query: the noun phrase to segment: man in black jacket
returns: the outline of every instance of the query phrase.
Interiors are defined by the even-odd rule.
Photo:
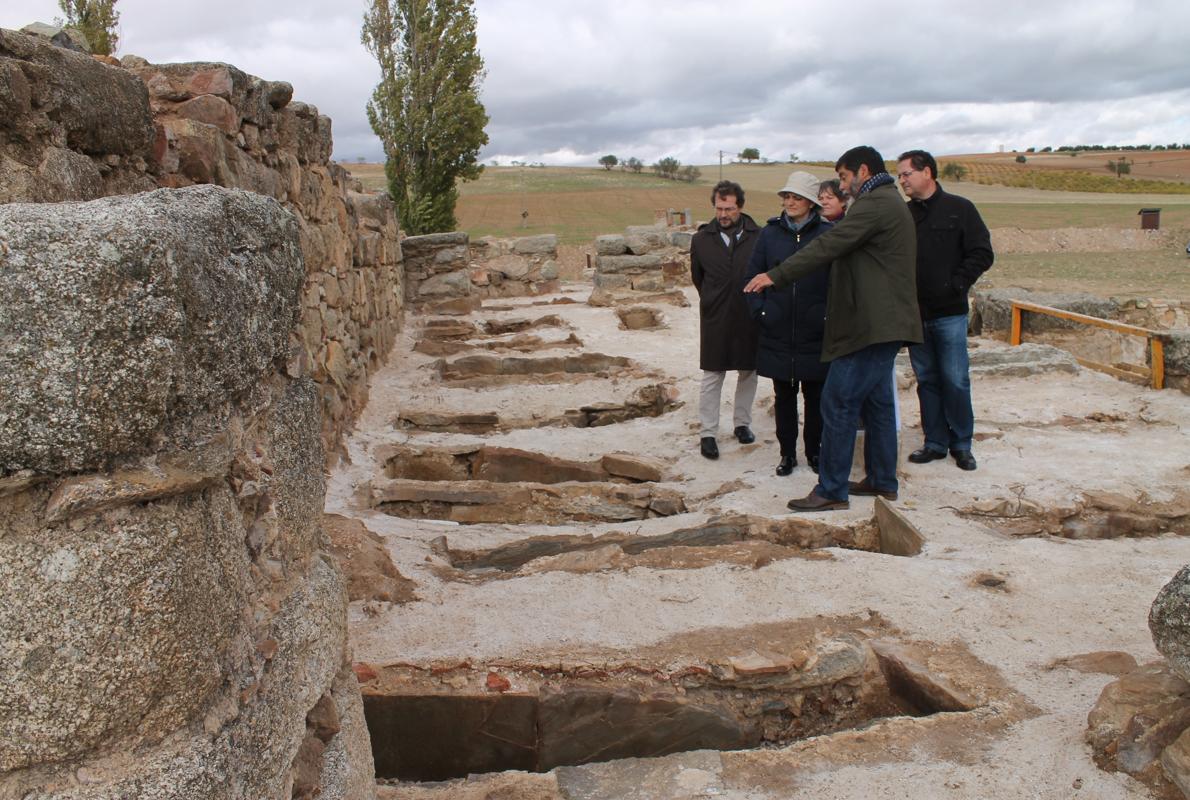
[[[977,465],[971,449],[974,426],[967,344],[969,287],[994,263],[989,231],[971,201],[946,192],[937,181],[937,164],[931,153],[914,149],[898,156],[898,177],[916,226],[917,242],[916,260],[918,303],[922,315],[924,343],[909,347],[911,362],[916,375],[924,444],[908,456],[914,464],[945,458],[948,450],[962,470],[975,470]]]
[[[745,197],[743,187],[731,181],[720,181],[712,190],[711,197],[716,219],[699,227],[691,241],[691,277],[699,296],[700,332],[700,369],[704,371],[699,389],[700,453],[708,459],[718,459],[717,434],[720,416],[721,393],[727,371],[737,371],[733,409],[734,437],[744,445],[756,441],[751,428],[751,409],[757,389],[757,330],[741,290],[747,278],[747,267],[760,230],[751,217],[743,212]]]

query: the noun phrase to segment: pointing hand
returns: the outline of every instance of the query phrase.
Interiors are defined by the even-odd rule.
[[[754,293],[759,292],[768,287],[773,286],[773,282],[766,274],[762,272],[751,279],[744,289],[744,293]]]

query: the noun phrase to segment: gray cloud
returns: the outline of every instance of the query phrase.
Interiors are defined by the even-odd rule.
[[[1185,65],[1185,33],[1190,27],[1190,6],[1179,0],[1123,2],[926,0],[894,10],[876,0],[796,4],[741,0],[726,5],[702,0],[584,3],[574,0],[476,0],[480,46],[488,69],[482,95],[491,120],[482,158],[592,164],[604,152],[651,161],[669,154],[687,163],[715,163],[720,150],[733,153],[752,145],[769,157],[835,158],[846,147],[866,141],[891,156],[912,146],[950,153],[1070,143],[1165,143],[1190,140],[1190,72]],[[297,96],[334,118],[335,157],[380,159],[382,148],[367,123],[363,108],[379,75],[358,39],[365,2],[188,0],[120,0],[123,51],[157,61],[222,60],[265,78],[290,80]],[[4,0],[0,25],[11,28],[59,14],[55,0]]]

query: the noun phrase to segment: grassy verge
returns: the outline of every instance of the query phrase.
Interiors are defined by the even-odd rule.
[[[1145,251],[1146,252],[1013,254],[998,256],[992,268],[980,281],[979,287],[1020,287],[1036,291],[1083,292],[1104,296],[1190,300],[1190,257],[1175,251]]]

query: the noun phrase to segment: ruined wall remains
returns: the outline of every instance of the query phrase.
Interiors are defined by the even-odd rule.
[[[558,291],[557,236],[550,234],[503,240],[488,237],[473,243],[464,231],[408,237],[402,243],[407,288],[406,301],[421,306],[440,305],[460,300],[476,303],[484,298],[534,296]]]
[[[0,311],[0,583],[6,600],[0,607],[5,646],[0,656],[0,796],[51,798],[289,798],[304,786],[327,797],[370,797],[372,770],[357,684],[347,659],[343,580],[322,551],[323,461],[317,384],[283,372],[304,281],[297,220],[270,197],[207,186],[72,203],[0,205],[0,293],[10,299]]]
[[[38,37],[0,29],[0,202],[57,202],[208,183],[255,192],[275,199],[296,216],[306,273],[300,324],[293,333],[287,358],[291,375],[308,375],[319,385],[323,441],[331,460],[366,400],[368,377],[384,362],[401,323],[403,291],[397,226],[390,201],[382,195],[364,194],[343,168],[331,161],[331,122],[311,105],[291,101],[292,87],[288,83],[260,80],[226,64],[203,63],[152,65],[134,56],[125,56],[122,69],[51,45]]]
[[[595,239],[594,284],[598,290],[630,290],[638,292],[659,292],[690,283],[689,260],[690,233],[686,231],[672,231],[652,226],[629,226],[623,235],[602,235]]]
[[[972,300],[971,328],[977,333],[1006,339],[1010,336],[1012,300],[1021,300],[1107,320],[1112,320],[1163,332],[1165,385],[1190,394],[1190,306],[1180,301],[1146,300],[1120,300],[1081,293],[1038,293],[1016,288],[975,290]],[[1141,337],[1097,328],[1047,315],[1027,313],[1022,316],[1022,331],[1026,340],[1045,342],[1069,350],[1082,358],[1108,365],[1129,364],[1151,366],[1147,340]]]
[[[260,81],[224,64],[150,65],[130,57],[119,67],[54,47],[33,36],[0,30],[0,318],[0,618],[0,798],[372,798],[374,773],[357,681],[349,665],[343,579],[327,555],[321,526],[326,458],[365,401],[368,375],[384,359],[400,323],[403,298],[396,225],[388,201],[356,192],[347,173],[330,162],[330,123],[309,106],[290,102],[288,85]]]

